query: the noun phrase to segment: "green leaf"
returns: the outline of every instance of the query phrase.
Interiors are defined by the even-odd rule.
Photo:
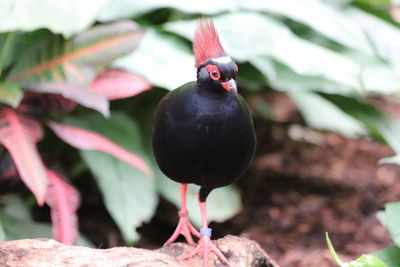
[[[259,12],[263,11],[287,17],[299,23],[305,24],[314,30],[343,45],[366,53],[367,54],[372,54],[372,49],[361,29],[353,21],[343,14],[342,10],[333,8],[319,0],[301,0],[303,1],[293,0],[267,1],[250,0],[241,2],[241,7],[247,9]]]
[[[321,0],[324,2],[334,7],[338,7],[339,8],[345,6],[346,6],[352,2],[354,0]]]
[[[252,63],[251,65],[248,61],[239,65],[240,70],[237,77],[237,82],[239,87],[243,87],[247,90],[255,92],[260,91],[265,88],[268,80],[260,70],[256,68]]]
[[[378,94],[394,94],[399,92],[400,90],[399,86],[400,82],[400,72],[391,66],[386,63],[371,63],[373,62],[364,64],[361,77],[364,88],[366,92]]]
[[[290,98],[296,103],[308,125],[317,129],[333,131],[338,132],[346,136],[355,137],[365,134],[365,129],[361,123],[349,115],[344,112],[336,106],[316,93],[298,90],[289,92]]]
[[[386,215],[385,211],[381,210],[375,213],[376,217],[381,224],[386,227],[387,227],[387,222]]]
[[[120,21],[104,25],[98,25],[87,31],[81,33],[71,40],[65,40],[59,36],[50,36],[37,40],[27,48],[10,71],[6,80],[10,82],[18,82],[23,86],[25,90],[41,93],[47,93],[60,94],[67,98],[87,107],[95,109],[107,116],[109,112],[109,103],[103,96],[93,93],[85,88],[93,79],[98,69],[103,67],[115,59],[132,51],[138,43],[143,33],[137,23],[130,21]]]
[[[336,263],[342,267],[386,267],[385,263],[383,262],[378,258],[376,256],[363,254],[357,259],[348,263],[344,263],[339,257],[336,252],[330,240],[328,233],[326,231],[325,235],[327,244],[331,255],[334,259]]]
[[[330,94],[321,93],[319,94],[337,106],[346,113],[352,116],[361,122],[370,132],[374,136],[379,139],[387,142],[395,152],[400,153],[400,138],[399,140],[400,127],[399,123],[389,116],[375,108],[367,102],[348,97]]]
[[[360,2],[365,4],[376,5],[389,5],[391,2],[391,0],[357,0]]]
[[[52,227],[49,223],[41,223],[33,221],[26,204],[19,198],[15,195],[7,195],[1,197],[1,202],[6,205],[0,209],[0,240],[4,241],[9,240],[23,239],[30,238],[53,238]],[[89,247],[93,247],[93,244],[85,238],[81,236],[78,241],[78,245],[84,245]],[[4,234],[2,239],[1,233]]]
[[[354,261],[352,261],[346,265],[343,266],[354,267],[387,267],[387,265],[378,258],[376,256],[363,254],[359,258]]]
[[[385,210],[386,226],[388,229],[392,239],[397,246],[400,246],[400,202],[394,202],[390,203],[386,203],[385,206]]]
[[[0,48],[1,54],[0,66],[2,63],[2,70],[4,70],[12,65],[16,64],[20,59],[23,54],[35,43],[39,40],[54,35],[48,30],[44,29],[40,29],[33,32],[16,32],[0,33]]]
[[[359,9],[353,8],[348,8],[346,12],[348,17],[360,26],[374,46],[379,56],[389,62],[400,72],[400,32],[399,28],[392,25],[377,17],[367,13]]]
[[[28,209],[22,200],[16,195],[6,195],[1,197],[1,203],[5,205],[2,207],[1,212],[16,219],[21,221],[23,220],[32,221],[31,216]]]
[[[22,91],[19,85],[15,83],[11,83],[3,82],[5,83],[0,83],[0,102],[11,106],[15,108],[18,106],[23,96],[23,95]]]
[[[11,0],[2,0],[0,3],[0,32],[15,31],[30,31],[42,28],[47,28],[56,33],[62,33],[66,38],[87,28],[95,21],[96,17],[112,0],[92,0],[82,1],[78,0],[62,1],[42,0],[39,5],[36,0],[21,0],[17,1]]]
[[[118,68],[122,68],[141,75],[152,84],[171,90],[189,81],[195,80],[196,70],[194,67],[194,57],[192,56],[190,51],[183,41],[168,35],[164,35],[152,30],[148,30],[135,51],[129,55],[119,59],[115,62],[114,66]]]
[[[397,155],[393,155],[395,156],[381,158],[378,163],[381,164],[399,164],[400,166],[400,156],[398,153]]]
[[[393,247],[389,247],[376,251],[373,253],[372,254],[380,259],[385,263],[387,267],[400,267],[400,248],[397,246],[391,246]]]
[[[50,35],[46,35],[42,38],[34,40],[19,57],[17,62],[6,79],[11,82],[19,82],[23,84],[48,81],[66,81],[81,85],[86,85],[94,78],[95,70],[109,63],[119,57],[128,54],[135,48],[142,36],[142,32],[138,24],[131,21],[120,21],[118,22],[96,26],[75,36],[72,40],[66,40],[58,36]]]
[[[308,91],[319,91],[329,93],[334,93],[348,95],[353,95],[357,93],[354,89],[339,83],[334,82],[320,76],[300,75],[296,73],[283,64],[277,62],[270,57],[266,56],[260,56],[249,61],[262,72],[267,79],[270,86],[277,90],[286,91],[295,91],[299,90]]]
[[[12,59],[12,45],[14,41],[15,32],[12,32],[8,33],[0,34],[0,78],[4,68],[8,67]]]
[[[274,117],[273,112],[271,108],[262,97],[256,97],[253,103],[253,106],[257,113],[262,117],[267,120],[273,120]]]
[[[0,222],[0,241],[6,241],[6,236],[5,231],[2,224],[1,219]]]
[[[128,242],[134,242],[138,240],[139,236],[135,229],[144,222],[150,220],[154,213],[156,208],[158,198],[157,197],[155,181],[149,179],[144,173],[120,160],[101,152],[93,151],[80,151],[81,155],[93,174],[103,196],[106,208],[120,229],[124,238]],[[149,158],[142,151],[141,142],[138,128],[133,120],[121,113],[114,113],[108,120],[95,113],[87,113],[78,117],[68,117],[65,122],[90,130],[98,132],[106,136],[129,151],[139,155],[143,158]]]
[[[296,73],[300,75],[318,76],[337,83],[356,89],[361,90],[360,77],[361,72],[360,67],[355,61],[334,51],[305,40],[294,35],[287,26],[277,20],[258,13],[242,12],[235,12],[214,18],[214,22],[220,36],[221,42],[228,54],[240,61],[246,61],[255,59],[261,56],[268,56],[281,63],[287,66]],[[174,32],[192,40],[195,27],[198,22],[194,21],[180,21],[164,24],[166,30]]]
[[[176,0],[153,0],[141,1],[139,2],[135,0],[114,0],[100,15],[98,19],[101,21],[109,21],[124,18],[130,18],[138,16],[160,8],[173,8],[186,13],[193,13],[214,14],[221,12],[235,9],[237,5],[235,0],[221,0],[217,1],[209,0],[196,1]]]
[[[8,214],[4,214],[1,210],[0,212],[0,220],[2,221],[6,235],[6,240],[11,240],[33,238],[52,238],[52,228],[50,224],[45,223],[41,223],[35,222],[31,220],[21,220]]]
[[[230,185],[222,188],[218,188],[212,191],[207,199],[207,212],[208,220],[211,221],[222,222],[234,216],[240,211],[241,207],[240,195],[238,191],[234,186]],[[179,208],[180,206],[180,197],[179,184],[160,174],[157,181],[158,183],[158,189],[161,195]],[[189,211],[189,216],[194,225],[199,226],[201,225],[201,216],[198,201],[199,186],[192,184],[188,184],[187,201],[187,207]]]

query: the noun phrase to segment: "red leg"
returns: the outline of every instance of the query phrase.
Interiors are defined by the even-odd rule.
[[[202,223],[202,227],[200,230],[200,234],[201,236],[195,249],[191,251],[191,253],[184,258],[188,258],[193,256],[201,252],[203,252],[203,267],[208,267],[208,263],[209,255],[210,253],[214,253],[224,264],[228,264],[227,260],[220,250],[211,242],[211,229],[209,228],[208,227],[206,209],[206,202],[201,202],[199,199],[200,210],[201,208]]]
[[[179,235],[183,235],[186,239],[189,244],[194,244],[193,238],[192,238],[191,234],[195,235],[196,237],[200,238],[200,235],[198,231],[193,227],[188,218],[188,212],[186,206],[186,202],[187,184],[180,184],[181,204],[181,208],[179,212],[178,211],[179,217],[179,221],[177,226],[174,232],[170,238],[165,242],[169,244],[173,242],[177,239]]]

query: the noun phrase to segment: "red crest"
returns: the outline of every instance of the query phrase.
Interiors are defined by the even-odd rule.
[[[219,57],[225,55],[225,52],[223,48],[220,43],[218,35],[213,24],[211,20],[207,19],[201,19],[197,29],[194,37],[193,48],[195,56],[195,66],[198,67],[204,63],[211,58]]]

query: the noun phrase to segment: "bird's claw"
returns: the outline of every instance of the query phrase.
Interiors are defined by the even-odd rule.
[[[174,242],[179,236],[179,235],[183,235],[187,241],[189,243],[188,244],[192,245],[196,242],[193,241],[192,234],[197,237],[199,238],[201,237],[199,232],[193,227],[189,220],[187,210],[182,210],[178,212],[179,216],[179,221],[177,226],[174,232],[170,238],[165,243],[170,244]]]
[[[219,259],[221,262],[229,266],[228,262],[224,255],[222,253],[212,242],[209,235],[202,235],[195,249],[194,249],[183,259],[186,259],[192,257],[197,254],[203,252],[203,267],[208,267],[209,255],[210,253],[214,253]]]

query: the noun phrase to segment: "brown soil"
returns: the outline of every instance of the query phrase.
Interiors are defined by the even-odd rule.
[[[282,266],[316,266],[320,267],[335,266],[327,250],[324,234],[328,231],[337,251],[345,261],[354,259],[364,253],[369,253],[392,244],[389,234],[376,218],[376,212],[384,208],[384,203],[400,200],[400,185],[397,181],[400,176],[400,165],[377,165],[379,158],[394,155],[388,147],[365,138],[357,140],[346,138],[336,134],[311,130],[305,127],[296,109],[287,97],[277,92],[266,96],[274,114],[273,122],[259,118],[255,120],[258,137],[258,151],[252,166],[246,175],[236,184],[241,189],[244,208],[238,215],[224,223],[211,223],[216,238],[229,234],[239,235],[256,241]],[[88,195],[86,205],[80,210],[81,230],[99,246],[104,247],[123,245],[118,231],[105,211],[90,213],[91,206],[102,202],[95,196]],[[176,208],[165,200],[161,200],[155,216],[150,223],[143,225],[140,229],[142,237],[138,247],[149,248],[160,247],[173,231],[177,221]],[[373,100],[379,105],[380,99]]]

